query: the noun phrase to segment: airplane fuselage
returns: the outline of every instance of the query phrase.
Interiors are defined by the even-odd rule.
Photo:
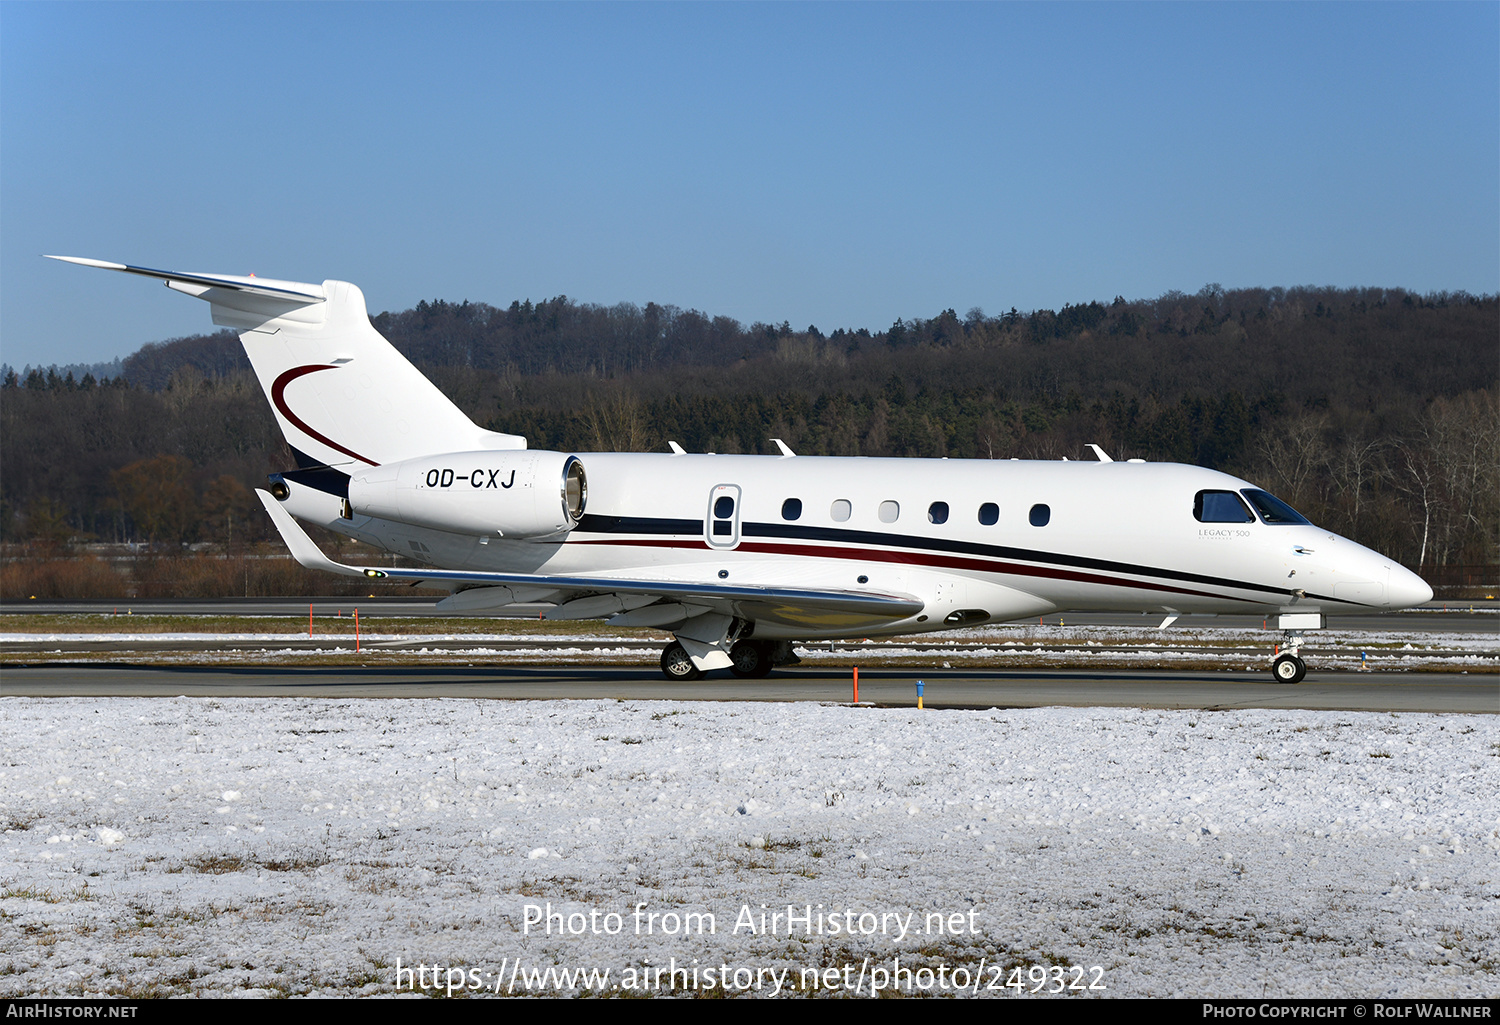
[[[588,475],[587,504],[579,524],[561,537],[527,540],[439,530],[360,515],[347,520],[333,498],[300,489],[287,504],[295,515],[436,567],[518,573],[781,585],[916,596],[925,604],[921,613],[883,624],[760,625],[756,637],[809,638],[934,630],[1081,609],[1179,613],[1343,613],[1405,607],[1425,598],[1426,585],[1394,561],[1309,523],[1265,523],[1241,500],[1242,520],[1206,519],[1200,494],[1237,495],[1256,486],[1217,471],[1166,463],[579,453]],[[487,491],[506,497],[489,475],[478,476],[457,455],[433,457],[433,501],[449,490],[456,500]]]

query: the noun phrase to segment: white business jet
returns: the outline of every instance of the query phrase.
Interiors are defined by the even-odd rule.
[[[168,272],[80,258],[55,259],[163,279],[169,288],[209,301],[214,324],[236,329],[300,469],[274,475],[258,495],[296,559],[307,568],[449,589],[439,608],[477,614],[517,603],[552,603],[547,619],[607,618],[613,626],[662,628],[676,636],[660,660],[667,677],[682,680],[722,667],[752,678],[794,661],[792,642],[941,630],[1078,609],[1162,613],[1164,627],[1184,613],[1246,613],[1271,617],[1285,634],[1271,672],[1284,684],[1303,679],[1302,632],[1323,627],[1327,614],[1396,610],[1429,601],[1431,588],[1395,561],[1316,526],[1263,489],[1227,474],[1186,465],[1113,461],[1095,445],[1096,462],[798,457],[780,440],[774,456],[687,454],[568,453],[528,450],[525,438],[480,429],[372,327],[361,290],[346,282],[301,283],[250,277]],[[325,557],[295,520],[299,518],[423,564],[416,570],[345,566]]]

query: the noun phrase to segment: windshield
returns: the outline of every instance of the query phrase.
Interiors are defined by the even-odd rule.
[[[1196,493],[1194,507],[1194,516],[1198,521],[1208,523],[1235,523],[1254,522],[1254,517],[1246,507],[1243,501],[1233,491],[1212,491],[1207,490]]]
[[[1256,489],[1243,489],[1242,493],[1259,514],[1264,523],[1271,525],[1296,524],[1308,525],[1309,521],[1286,503],[1265,491]]]

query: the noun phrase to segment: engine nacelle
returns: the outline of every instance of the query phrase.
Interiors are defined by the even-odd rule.
[[[574,456],[548,451],[510,450],[439,454],[382,465],[355,472],[349,482],[348,496],[350,512],[458,533],[528,539],[560,535],[572,529],[583,516],[588,485],[582,463]]]

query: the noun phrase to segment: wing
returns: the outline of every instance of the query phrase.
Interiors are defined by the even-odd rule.
[[[575,619],[611,616],[617,625],[670,627],[709,612],[790,626],[838,630],[889,623],[921,613],[925,603],[915,596],[800,588],[786,588],[605,576],[582,577],[435,569],[400,570],[350,566],[329,560],[291,516],[268,492],[256,491],[295,559],[306,568],[345,575],[422,584],[469,585],[441,604],[455,611],[477,611],[516,602],[551,600],[561,603],[547,618]]]

